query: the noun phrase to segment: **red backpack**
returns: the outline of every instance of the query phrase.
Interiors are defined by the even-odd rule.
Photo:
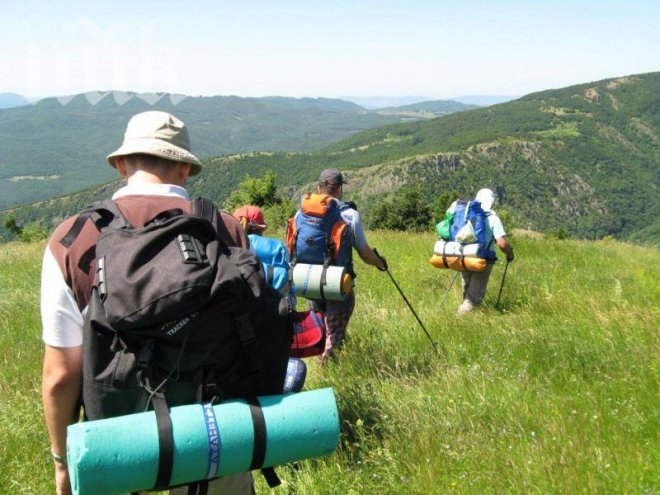
[[[322,354],[325,348],[325,343],[326,331],[323,313],[314,310],[310,308],[307,312],[294,312],[292,316],[294,327],[294,334],[290,352],[290,356],[302,358],[314,356]]]

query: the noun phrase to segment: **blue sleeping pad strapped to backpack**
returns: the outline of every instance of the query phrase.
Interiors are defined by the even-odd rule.
[[[452,241],[456,240],[457,233],[465,226],[468,221],[472,224],[479,246],[477,253],[477,257],[491,260],[497,260],[493,245],[494,239],[491,235],[487,217],[491,214],[483,210],[479,201],[467,201],[458,200],[455,204],[455,211],[450,231]]]
[[[265,237],[254,234],[248,235],[251,249],[261,262],[267,283],[271,286],[280,291],[284,288],[289,280],[289,255],[283,242],[277,239]]]

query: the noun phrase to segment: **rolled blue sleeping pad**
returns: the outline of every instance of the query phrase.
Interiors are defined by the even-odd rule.
[[[288,361],[287,369],[284,386],[284,392],[300,392],[305,384],[307,369],[305,362],[299,358],[290,357]]]
[[[116,495],[152,489],[156,481],[159,461],[159,441],[155,413],[150,411],[107,419],[78,423],[68,427],[67,440],[67,457],[69,474],[74,495]],[[174,442],[174,459],[170,485],[184,484],[250,470],[254,443],[254,428],[249,406],[244,400],[233,400],[213,406],[198,404],[174,407],[170,411]],[[337,446],[339,435],[339,421],[335,395],[331,388],[258,398],[262,408],[266,430],[266,449],[263,467],[270,467],[310,458],[331,454]]]

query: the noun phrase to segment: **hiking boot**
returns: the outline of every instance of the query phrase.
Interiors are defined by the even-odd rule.
[[[476,307],[469,299],[465,299],[459,307],[457,311],[457,316],[461,316],[466,314],[470,312]]]

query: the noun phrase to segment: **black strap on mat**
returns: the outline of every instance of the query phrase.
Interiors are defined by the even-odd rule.
[[[209,481],[201,481],[188,485],[187,495],[207,495],[208,491]]]
[[[254,432],[254,444],[253,453],[250,470],[260,469],[264,477],[270,488],[273,488],[280,485],[281,481],[272,467],[262,468],[265,458],[267,434],[265,420],[261,406],[256,397],[253,396],[246,399],[249,406],[253,424]]]
[[[265,460],[266,440],[266,425],[262,409],[256,397],[248,397],[247,399],[252,419],[254,430],[254,443],[253,454],[251,464],[249,469],[252,470],[261,468]]]
[[[165,400],[164,396],[156,394],[153,398],[153,404],[158,431],[159,449],[159,461],[157,478],[154,486],[154,490],[165,490],[169,487],[173,466],[173,457],[174,457],[172,424],[167,404]]]

